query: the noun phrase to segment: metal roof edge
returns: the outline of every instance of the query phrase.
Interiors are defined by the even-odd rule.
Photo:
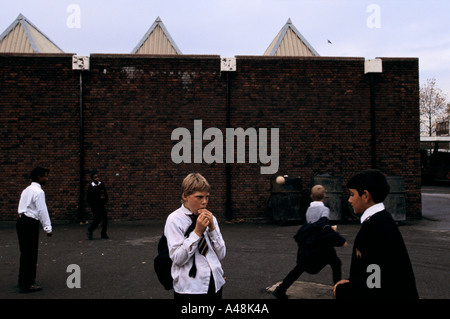
[[[161,29],[162,29],[164,34],[167,38],[172,46],[178,54],[182,54],[181,50],[178,47],[168,31],[164,24],[159,16],[155,19],[155,21],[154,22],[148,30],[140,41],[136,46],[130,53],[135,54],[142,46],[157,26],[159,25]]]
[[[63,53],[65,52],[57,45],[44,33],[37,27],[28,19],[21,13],[18,16],[11,24],[0,36],[0,41],[1,41],[20,23],[31,46],[35,53],[41,53],[28,27],[28,25],[32,26],[35,29],[51,43]]]
[[[290,18],[289,17],[287,21],[281,30],[280,34],[270,53],[269,54],[270,56],[274,56],[279,48],[289,28],[293,29],[292,30],[297,36],[307,47],[315,56],[320,56],[320,55],[312,46],[306,39],[293,24]]]
[[[300,39],[316,56],[320,56],[320,55],[312,46],[300,32],[291,22],[290,26],[291,28],[294,32]],[[289,20],[290,22],[290,19]]]
[[[0,42],[14,29],[19,22],[20,21],[19,18],[24,15],[20,14],[19,15],[5,30],[1,35],[0,33]]]

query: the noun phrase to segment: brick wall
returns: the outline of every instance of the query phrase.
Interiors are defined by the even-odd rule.
[[[194,120],[202,120],[202,131],[214,127],[222,131],[225,139],[227,116],[227,76],[220,72],[219,56],[149,56],[96,54],[90,56],[90,71],[83,72],[84,164],[83,192],[87,187],[91,170],[97,170],[110,191],[109,215],[115,219],[164,218],[179,205],[181,180],[191,171],[201,172],[213,186],[209,208],[220,218],[225,218],[226,186],[226,163],[173,163],[171,156],[172,147],[178,142],[170,140],[173,130],[184,126],[194,135]],[[313,176],[322,172],[342,177],[344,186],[354,172],[371,167],[370,80],[364,73],[364,58],[287,58],[238,56],[237,71],[228,74],[230,128],[279,128],[280,153],[278,174],[302,177],[302,192],[306,201]],[[1,220],[14,220],[21,190],[29,183],[24,177],[39,162],[51,169],[51,178],[46,188],[48,206],[54,219],[76,220],[80,186],[79,173],[79,71],[71,71],[71,55],[0,55],[1,163],[0,175],[4,186],[1,191]],[[377,165],[389,175],[405,176],[407,194],[407,218],[420,218],[420,161],[419,152],[418,59],[383,59],[383,73],[375,75],[376,111]],[[270,175],[260,174],[261,163],[248,163],[248,153],[245,163],[231,163],[231,193],[233,218],[265,218],[270,191]],[[203,141],[204,148],[210,141]]]
[[[46,190],[47,202],[53,218],[65,219],[76,214],[78,205],[79,183],[79,142],[79,77],[71,68],[71,55],[13,55],[1,54],[0,59],[0,148],[0,177],[2,181],[0,193],[0,220],[15,220],[17,216],[17,207],[21,192],[30,183],[29,175],[33,167],[39,165],[47,167],[51,170],[51,179]]]
[[[174,164],[171,158],[171,150],[176,141],[171,140],[172,131],[179,127],[188,128],[193,135],[194,120],[201,119],[205,129],[209,127],[225,128],[225,83],[220,76],[219,56],[206,57],[194,56],[141,58],[134,55],[124,56],[92,55],[91,60],[91,68],[86,83],[85,107],[86,127],[85,135],[86,155],[86,170],[97,169],[111,192],[110,210],[116,218],[130,219],[137,218],[164,218],[169,213],[179,207],[181,198],[180,187],[183,179],[190,171],[201,171],[213,185],[211,208],[221,211],[224,204],[224,194],[225,168],[219,165],[212,167],[206,164]]]
[[[375,104],[376,110],[376,139],[377,167],[389,175],[396,176],[403,176],[405,180],[406,190],[405,196],[407,205],[407,213],[410,217],[419,218],[421,214],[421,199],[420,188],[421,184],[420,155],[420,124],[419,120],[420,115],[419,102],[419,85],[418,60],[414,58],[383,58],[383,73],[374,76],[374,82],[376,98]]]

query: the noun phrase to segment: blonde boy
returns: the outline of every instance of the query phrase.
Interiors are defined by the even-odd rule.
[[[182,182],[182,206],[170,214],[166,221],[164,233],[167,239],[169,255],[172,260],[172,274],[175,299],[218,299],[222,298],[222,288],[225,282],[223,275],[223,270],[220,261],[226,256],[226,247],[216,218],[210,211],[206,209],[208,202],[211,188],[207,180],[200,173],[191,173]],[[185,238],[186,230],[195,222],[195,229]]]
[[[326,193],[325,188],[321,185],[316,185],[312,187],[310,196],[313,201],[311,202],[309,207],[306,213],[306,219],[308,223],[313,223],[319,220],[320,218],[325,217],[329,220],[330,212],[329,208],[324,205],[323,201],[326,197]]]

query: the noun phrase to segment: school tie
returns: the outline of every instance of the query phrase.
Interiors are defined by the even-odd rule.
[[[199,242],[197,247],[198,247],[200,253],[205,257],[208,252],[208,246],[203,234],[202,235]],[[197,270],[195,260],[195,253],[193,256],[193,264],[189,272],[189,276],[193,278],[196,276]],[[195,227],[198,215],[191,214],[190,216],[192,220],[191,228],[191,232]]]
[[[202,235],[198,244],[198,249],[201,255],[206,256],[208,252],[208,245],[205,238],[203,234]]]
[[[208,250],[208,245],[204,235],[203,233],[198,244],[198,249],[200,254],[206,257],[207,254],[209,249]],[[197,222],[198,215],[192,214],[190,216],[192,220],[192,225],[190,226],[195,226],[192,228],[195,228],[196,220]]]

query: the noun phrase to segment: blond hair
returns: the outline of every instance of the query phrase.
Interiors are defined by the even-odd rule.
[[[181,186],[182,193],[183,194],[181,195],[188,196],[196,192],[209,192],[211,188],[210,184],[208,182],[205,177],[204,177],[199,173],[189,173],[184,179]]]
[[[321,185],[316,185],[312,187],[311,192],[311,199],[314,201],[322,201],[325,197],[326,193],[325,188]]]

